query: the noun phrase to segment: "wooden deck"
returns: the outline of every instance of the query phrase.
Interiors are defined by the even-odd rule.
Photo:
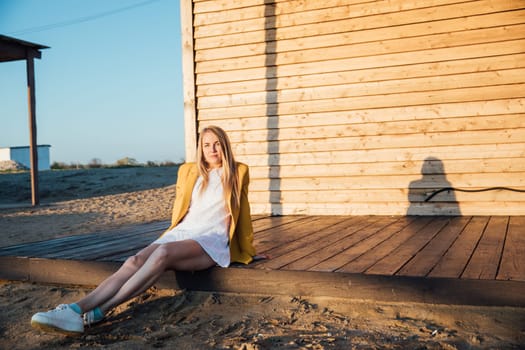
[[[254,217],[255,245],[259,253],[269,254],[272,259],[259,261],[246,266],[235,265],[228,269],[216,268],[194,273],[166,273],[159,283],[163,287],[264,294],[319,295],[390,301],[409,301],[439,303],[525,306],[525,216],[440,217],[330,216],[284,216],[280,217]],[[168,226],[168,221],[134,226],[113,231],[75,236],[0,248],[0,278],[5,279],[52,283],[96,285],[111,273],[128,257],[153,240]]]

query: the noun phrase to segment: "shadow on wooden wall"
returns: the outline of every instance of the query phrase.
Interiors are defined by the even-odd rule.
[[[268,145],[267,152],[268,157],[269,197],[271,215],[277,215],[281,214],[281,186],[280,169],[279,126],[279,104],[277,98],[278,76],[276,61],[277,57],[276,25],[275,6],[275,1],[267,1],[265,4],[265,39],[266,47],[265,51],[266,83],[266,100],[267,134]]]
[[[425,201],[436,191],[446,188],[453,188],[452,184],[448,181],[445,169],[444,164],[439,158],[433,157],[427,157],[423,162],[421,170],[421,179],[410,181],[408,193],[409,206],[407,210],[407,215],[429,215],[436,214],[460,216],[461,214],[460,206],[456,199],[454,191],[444,191],[441,195],[433,196],[431,201]]]

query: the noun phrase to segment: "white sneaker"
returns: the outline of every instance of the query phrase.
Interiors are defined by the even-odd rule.
[[[104,317],[100,318],[97,318],[95,315],[94,309],[89,311],[83,314],[83,322],[84,326],[88,326],[89,327],[98,323],[102,322],[104,319]]]
[[[61,304],[54,309],[46,312],[39,312],[33,315],[31,320],[31,324],[34,328],[38,328],[47,331],[52,331],[72,335],[81,335],[84,331],[83,318],[66,304]]]

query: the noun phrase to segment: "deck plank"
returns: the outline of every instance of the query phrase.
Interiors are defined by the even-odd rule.
[[[471,256],[473,251],[477,244],[487,224],[489,217],[473,217],[450,248],[431,271],[428,275],[430,277],[438,277],[459,278],[463,272]]]
[[[114,249],[110,252],[107,252],[98,256],[92,260],[109,262],[114,261],[119,262],[123,262],[129,257],[135,254],[145,247],[153,242],[159,235],[155,234],[156,235],[145,235],[138,237],[131,241],[129,241],[125,244],[117,248],[119,249]]]
[[[327,246],[323,247],[321,253],[309,254],[290,262],[282,267],[282,269],[300,271],[305,271],[332,256],[342,251],[348,247],[363,239],[367,235],[371,234],[376,231],[368,229],[381,220],[375,217],[364,217],[364,219],[354,223],[353,225],[343,229],[340,233],[343,237],[342,239],[338,240]]]
[[[312,231],[308,234],[302,235],[297,239],[285,245],[279,245],[265,251],[264,253],[274,258],[285,255],[304,247],[314,245],[320,240],[325,240],[329,237],[331,233],[337,232],[348,220],[343,220],[337,216],[327,216],[320,220],[315,221],[312,225]]]
[[[101,231],[93,233],[80,235],[75,235],[36,242],[23,244],[4,248],[0,248],[0,255],[11,255],[31,257],[60,257],[60,253],[74,249],[77,251],[83,247],[87,247],[95,242],[99,243],[103,242],[118,241],[124,240],[131,236],[138,235],[160,229],[166,226],[168,222],[164,221],[145,224],[136,225],[109,231]]]
[[[477,246],[473,253],[471,258],[462,275],[462,278],[478,279],[495,279],[497,272],[500,260],[508,224],[508,217],[495,216],[491,217]]]
[[[333,246],[340,251],[334,250],[331,248],[323,250],[324,256],[321,255],[322,260],[318,263],[308,268],[309,271],[323,271],[327,272],[334,271],[343,266],[349,261],[362,254],[362,251],[370,248],[371,242],[378,232],[382,231],[386,227],[392,225],[393,218],[385,218],[383,217],[353,235],[347,240],[340,242],[342,243]]]
[[[444,226],[451,220],[439,217],[434,219],[427,225],[400,245],[387,256],[365,271],[369,274],[394,275],[411,259],[439,233]]]
[[[301,238],[288,246],[284,245],[271,249],[266,252],[271,258],[254,264],[255,268],[272,269],[278,269],[290,263],[309,255],[314,254],[320,250],[336,241],[344,238],[346,233],[350,234],[354,232],[348,229],[358,224],[364,220],[363,217],[354,217],[339,219],[338,222],[324,229],[310,235]]]
[[[141,249],[152,242],[162,234],[165,230],[159,230],[157,231],[153,231],[140,234],[136,234],[132,236],[128,236],[126,240],[103,242],[91,245],[83,249],[79,252],[71,251],[68,254],[62,253],[60,258],[65,259],[87,260],[91,260],[95,261],[117,253],[127,252],[132,249],[137,250]]]
[[[125,245],[129,242],[131,242],[144,236],[150,236],[154,234],[158,236],[165,229],[148,229],[143,231],[134,231],[112,234],[108,234],[95,240],[92,240],[88,242],[81,240],[70,242],[69,246],[62,246],[58,249],[54,248],[50,251],[41,254],[40,257],[51,258],[57,258],[66,259],[75,258],[79,260],[90,260],[92,252],[98,251],[101,252],[112,252],[114,248]]]
[[[399,232],[407,228],[416,218],[405,218],[404,220],[400,220],[393,222],[387,227],[386,227],[379,232],[374,239],[383,241],[374,247],[340,268],[339,272],[361,273],[373,265],[380,259],[387,255],[391,251],[392,247],[389,240]]]
[[[460,234],[471,219],[471,217],[455,217],[433,238],[429,244],[412,258],[406,265],[402,267],[398,274],[402,276],[418,276],[422,277],[427,275],[450,247]]]
[[[316,223],[321,222],[321,218],[312,216],[296,222],[292,225],[285,225],[273,230],[268,230],[260,234],[256,234],[254,237],[254,244],[259,254],[263,254],[272,249],[281,245],[285,245],[299,238],[304,235],[309,234],[315,230]]]
[[[306,218],[305,216],[276,216],[274,217],[268,216],[252,222],[253,229],[256,234],[262,235],[264,231],[276,229],[278,227],[295,223]]]
[[[107,262],[116,262],[123,263],[126,259],[135,254],[148,245],[152,240],[145,240],[142,242],[136,242],[132,245],[124,249],[117,251],[110,255],[108,255],[101,257],[96,261]]]
[[[338,271],[343,272],[347,272],[353,269],[352,265],[352,261],[356,258],[365,254],[369,251],[376,249],[375,253],[379,252],[384,253],[387,251],[390,252],[425,227],[432,219],[429,217],[419,217],[411,222],[400,230],[396,230],[393,234],[387,230],[383,230],[361,242],[357,245],[340,254]],[[376,264],[379,259],[383,257],[379,254],[372,260],[376,260],[372,266]],[[327,266],[333,262],[327,261],[322,264]]]
[[[496,279],[500,280],[508,280],[525,281],[525,219],[524,215],[519,217],[510,217],[509,224],[500,266]]]

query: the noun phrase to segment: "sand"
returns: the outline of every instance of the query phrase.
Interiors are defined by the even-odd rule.
[[[175,196],[175,185],[178,167],[152,167],[148,168],[128,168],[50,171],[41,172],[39,185],[40,189],[41,205],[35,208],[28,206],[31,202],[30,179],[28,172],[0,174],[0,227],[2,236],[0,246],[4,246],[53,238],[109,230],[139,223],[169,220],[171,216],[171,209]],[[26,208],[19,207],[26,204]]]
[[[72,286],[35,284],[11,281],[0,281],[0,349],[69,349],[73,348],[136,349],[161,348],[192,349],[485,349],[525,349],[525,309],[513,307],[491,307],[382,302],[363,300],[312,297],[295,295],[285,296],[247,294],[208,293],[152,288],[141,296],[117,308],[103,323],[87,329],[84,335],[76,337],[45,333],[31,328],[29,321],[32,313],[53,308],[60,303],[74,302],[89,292],[91,288]],[[19,206],[29,201],[28,173],[0,174],[0,245],[4,246],[74,234],[82,234],[140,223],[169,219],[173,199],[177,168],[159,168],[99,169],[43,172],[41,185],[43,206],[36,208]]]

